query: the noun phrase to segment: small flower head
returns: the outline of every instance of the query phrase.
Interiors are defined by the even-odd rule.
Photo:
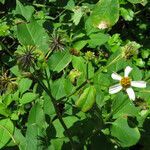
[[[94,52],[88,51],[85,53],[85,58],[88,60],[92,60],[96,57],[95,56]]]
[[[115,85],[110,87],[109,89],[109,93],[112,94],[114,94],[122,90],[122,89],[126,91],[131,101],[132,99],[134,102],[135,98],[135,94],[132,88],[132,87],[145,88],[146,86],[146,82],[144,81],[132,81],[132,80],[129,76],[129,75],[132,70],[133,69],[129,66],[128,65],[125,69],[124,73],[124,77],[121,76],[116,73],[112,73],[111,77],[115,80],[118,80],[119,82],[119,83]]]

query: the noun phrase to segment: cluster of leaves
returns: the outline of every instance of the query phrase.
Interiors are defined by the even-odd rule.
[[[148,126],[150,110],[150,70],[150,57],[149,32],[150,26],[149,22],[150,18],[150,3],[146,0],[80,0],[62,0],[0,0],[0,69],[0,135],[0,149],[41,150],[46,149],[50,150],[71,149],[91,149],[98,150],[100,146],[102,150],[125,149],[136,149],[141,146],[145,150],[149,149],[150,130]],[[123,91],[111,96],[108,92],[109,87],[114,83],[111,77],[111,72],[122,72],[126,66],[130,66],[134,69],[131,74],[132,79],[137,80],[143,80],[147,82],[147,87],[141,90],[135,89],[136,93],[136,99],[134,102],[129,100],[128,96]]]

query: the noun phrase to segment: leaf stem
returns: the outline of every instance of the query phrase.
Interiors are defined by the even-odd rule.
[[[51,90],[47,88],[43,82],[41,80],[34,76],[34,77],[37,81],[39,84],[43,89],[49,96],[50,97],[54,107],[55,111],[62,126],[66,132],[67,135],[70,141],[72,148],[72,150],[75,150],[75,148],[73,140],[71,135],[70,132],[69,132],[67,127],[63,119],[62,120],[61,112],[60,114],[59,109],[57,105],[56,99],[52,96],[51,91]]]

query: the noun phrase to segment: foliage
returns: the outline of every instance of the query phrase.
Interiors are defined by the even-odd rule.
[[[0,0],[0,69],[0,149],[41,150],[59,150],[71,149],[75,150],[86,149],[98,150],[101,146],[101,150],[126,149],[136,150],[140,147],[144,150],[148,150],[150,141],[149,119],[150,111],[150,41],[150,36],[149,32],[150,26],[149,22],[150,14],[150,2],[147,0],[84,0],[79,1],[77,0],[43,0]],[[147,84],[146,88],[142,89],[134,88],[136,95],[136,101],[131,101],[125,92],[121,91],[113,95],[109,95],[109,87],[114,84],[111,75],[114,71],[122,74],[127,65],[133,68],[131,75],[132,80],[144,80]]]

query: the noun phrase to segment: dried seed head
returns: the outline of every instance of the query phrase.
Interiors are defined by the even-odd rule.
[[[34,52],[36,48],[37,47],[32,46],[28,46],[26,47],[21,47],[21,49],[18,49],[20,50],[16,52],[17,58],[18,58],[17,61],[19,68],[20,69],[25,71],[29,71],[31,66],[32,67],[33,67],[35,63],[36,59],[34,53]]]
[[[18,85],[15,81],[15,78],[12,78],[8,76],[8,72],[6,72],[1,76],[0,77],[0,92],[1,94],[7,91],[13,91],[17,89]]]
[[[141,45],[135,42],[131,42],[127,43],[123,48],[122,46],[122,56],[126,59],[130,59],[132,57],[137,55],[138,54],[138,50],[141,46]]]
[[[62,35],[59,33],[55,31],[54,31],[50,37],[50,50],[55,51],[63,51],[65,46],[65,41]]]

